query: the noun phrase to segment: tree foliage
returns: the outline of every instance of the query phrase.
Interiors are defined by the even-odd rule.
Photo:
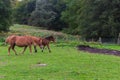
[[[81,0],[74,0],[76,1],[72,0],[68,0],[67,2],[66,0],[66,9],[63,13],[62,11],[62,15],[61,19],[65,21],[67,24],[68,22],[69,27],[64,29],[65,32],[72,34],[79,34],[80,30],[78,28],[78,23],[81,22],[77,19],[80,17],[79,12],[79,11],[81,8],[80,4],[81,6]]]
[[[32,12],[35,10],[36,2],[36,0],[24,0],[20,2],[19,1],[19,6],[18,4],[14,11],[14,21],[15,23],[24,24],[28,24],[28,22]]]
[[[17,6],[14,11],[15,11],[14,14],[14,20],[16,23],[23,24],[31,25],[41,27],[45,27],[46,29],[61,30],[65,27],[63,26],[66,26],[65,22],[61,20],[61,14],[64,9],[65,11],[66,4],[62,1],[64,0],[24,0],[20,2],[18,6],[17,4]]]
[[[33,11],[29,22],[30,25],[39,26],[46,27],[48,29],[60,30],[63,28],[61,27],[65,25],[65,24],[62,20],[61,22],[60,16],[61,18],[61,13],[65,8],[64,9],[65,6],[66,5],[59,0],[37,0],[36,3],[36,8],[34,12]]]
[[[8,31],[9,30],[9,26],[12,24],[11,17],[11,12],[12,14],[11,9],[11,5],[10,0],[0,0],[0,31]]]
[[[118,0],[76,0],[78,1],[71,0],[73,1],[68,1],[67,3],[68,5],[66,11],[65,11],[61,14],[63,15],[62,19],[66,21],[68,24],[69,22],[69,28],[68,32],[74,34],[79,34],[86,38],[90,38],[107,37],[117,37],[120,31],[120,1]]]
[[[53,6],[52,5],[49,1],[50,0],[37,0],[36,3],[36,8],[34,12],[33,12],[31,17],[30,24],[37,26],[42,26],[46,27],[50,25],[51,25],[51,21],[55,19],[55,17],[56,13],[52,10]]]
[[[11,1],[11,5],[13,9],[17,7],[16,6],[19,4],[19,1],[17,0],[9,0]]]

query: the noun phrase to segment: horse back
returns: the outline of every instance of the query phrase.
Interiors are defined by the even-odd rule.
[[[16,38],[16,42],[15,43],[16,45],[21,47],[26,46],[32,45],[32,39],[30,37],[26,36],[19,36],[17,37]]]
[[[42,39],[34,36],[31,36],[32,40],[33,40],[33,44],[36,45],[41,45],[42,41]]]
[[[43,38],[42,41],[42,45],[44,45],[44,46],[49,44],[49,40]]]

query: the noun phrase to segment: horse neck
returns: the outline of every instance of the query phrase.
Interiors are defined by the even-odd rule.
[[[50,37],[48,37],[44,38],[50,42],[51,41]]]

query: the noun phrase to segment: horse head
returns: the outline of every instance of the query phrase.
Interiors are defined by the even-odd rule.
[[[55,38],[53,36],[49,36],[44,39],[46,39],[50,41],[55,42]]]

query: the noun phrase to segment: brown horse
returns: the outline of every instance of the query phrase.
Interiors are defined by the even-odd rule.
[[[14,50],[15,46],[24,47],[24,50],[21,52],[24,53],[24,52],[29,45],[30,51],[31,54],[32,52],[31,46],[33,42],[31,37],[29,36],[21,36],[11,35],[13,36],[9,36],[6,40],[5,42],[9,44],[10,45],[8,49],[8,55],[10,55],[10,51],[11,47],[12,49],[17,56],[17,54],[15,48]]]
[[[30,36],[32,39],[35,52],[37,52],[37,50],[36,46],[40,46],[38,47],[42,48],[42,38],[39,38],[34,36]]]
[[[55,42],[55,38],[53,36],[49,36],[42,39],[42,47],[43,45],[42,49],[42,53],[45,47],[46,45],[49,51],[50,53],[51,51],[49,45],[50,42]]]

